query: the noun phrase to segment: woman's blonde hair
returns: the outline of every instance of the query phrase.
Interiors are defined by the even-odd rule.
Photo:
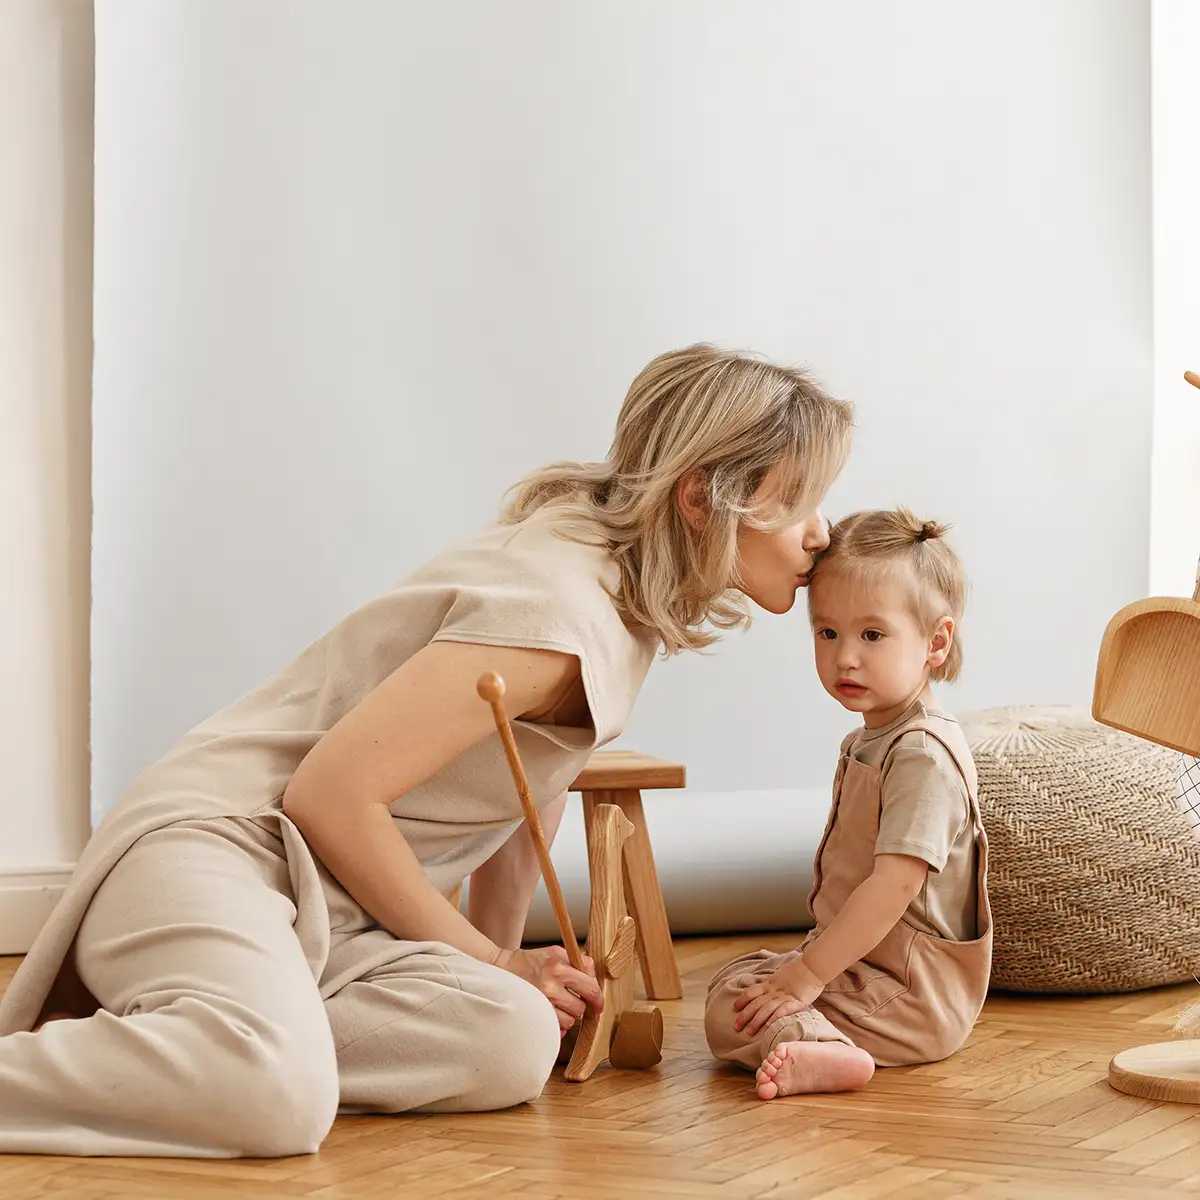
[[[814,581],[827,571],[865,573],[878,568],[905,567],[904,582],[915,585],[913,592],[914,614],[922,625],[932,631],[943,617],[950,616],[955,624],[949,653],[945,661],[931,672],[932,681],[954,682],[962,671],[962,641],[959,624],[966,603],[968,583],[962,562],[945,537],[950,527],[933,520],[920,520],[906,508],[861,511],[843,518],[830,528],[830,546],[819,555],[813,574]]]
[[[738,581],[737,535],[740,524],[760,529],[781,528],[816,508],[840,471],[848,453],[852,426],[852,406],[828,395],[803,371],[773,364],[758,357],[700,344],[656,357],[633,381],[621,409],[612,446],[604,462],[561,462],[532,473],[512,490],[501,519],[514,524],[552,502],[564,536],[607,546],[619,567],[621,579],[614,601],[627,624],[655,629],[667,654],[710,645],[719,635],[703,627],[735,628],[749,621],[744,598],[733,591]],[[706,518],[700,532],[693,529],[677,508],[676,484],[691,472],[700,472]],[[777,467],[779,480],[769,504],[752,502],[767,473]]]

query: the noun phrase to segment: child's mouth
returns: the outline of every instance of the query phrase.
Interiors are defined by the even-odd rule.
[[[865,686],[855,683],[847,681],[838,681],[835,685],[835,689],[839,695],[843,695],[851,698],[856,698],[862,696],[867,690]]]

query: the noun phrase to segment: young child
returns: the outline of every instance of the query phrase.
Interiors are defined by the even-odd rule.
[[[817,924],[799,949],[779,955],[763,950],[730,962],[711,983],[706,1008],[706,1034],[715,1057],[756,1070],[758,1097],[847,1090],[867,1083],[876,1068],[941,1060],[962,1046],[982,1007],[990,975],[992,924],[986,889],[987,845],[976,798],[976,775],[968,745],[954,717],[936,707],[930,683],[956,679],[963,658],[958,628],[967,589],[961,562],[944,538],[945,527],[902,510],[859,512],[837,523],[813,573],[808,595],[818,674],[825,689],[850,711],[861,714],[864,725],[844,740],[834,783],[832,809],[817,856],[810,905]]]

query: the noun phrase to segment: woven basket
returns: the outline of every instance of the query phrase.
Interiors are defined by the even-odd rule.
[[[1029,992],[1114,993],[1191,980],[1200,969],[1200,847],[1175,799],[1177,754],[1098,724],[1082,708],[997,708],[967,715],[961,720],[978,768],[981,809],[990,842],[989,886],[995,929],[992,987]]]

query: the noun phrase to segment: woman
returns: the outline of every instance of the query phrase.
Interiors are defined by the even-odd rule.
[[[0,1150],[97,1155],[276,1156],[315,1151],[337,1112],[481,1111],[535,1099],[553,1068],[562,1035],[600,995],[593,976],[572,970],[562,949],[519,948],[538,867],[487,706],[474,693],[478,675],[496,669],[508,682],[505,701],[547,834],[558,828],[568,786],[594,748],[620,734],[654,653],[699,648],[747,618],[738,591],[773,613],[788,612],[827,536],[817,506],[845,461],[851,428],[850,407],[825,395],[801,373],[703,345],[658,357],[631,385],[608,461],[552,466],[523,481],[497,527],[427,563],[395,590],[352,614],[271,680],[196,728],[139,779],[94,835],[64,896],[0,1006]],[[443,896],[469,874],[469,915],[463,916]]]

